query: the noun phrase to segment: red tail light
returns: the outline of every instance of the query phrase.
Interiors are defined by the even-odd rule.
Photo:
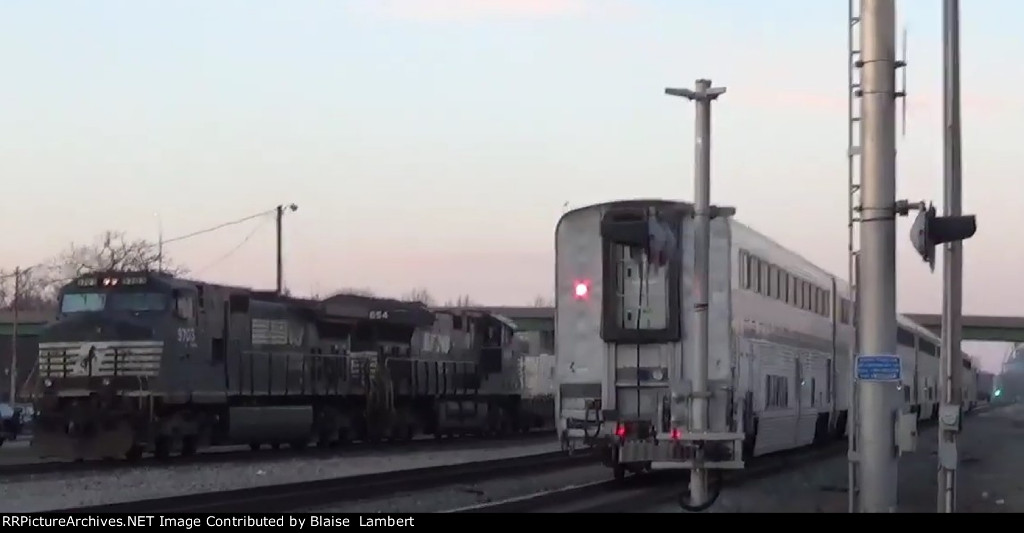
[[[616,426],[615,432],[616,436],[621,437],[625,437],[627,431],[625,425],[620,424]]]
[[[589,292],[589,281],[576,281],[574,284],[574,297],[579,300],[583,300],[588,298]]]
[[[671,439],[674,440],[680,440],[682,431],[678,428],[673,428],[671,431]]]

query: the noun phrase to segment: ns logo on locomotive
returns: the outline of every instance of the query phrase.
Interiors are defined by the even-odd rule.
[[[515,325],[498,315],[476,310],[432,311],[421,304],[341,294],[322,300],[296,299],[271,292],[207,283],[154,272],[91,274],[78,278],[61,289],[59,315],[40,332],[36,391],[38,416],[31,446],[41,455],[68,458],[137,458],[147,450],[162,458],[176,451],[186,456],[207,445],[238,444],[303,447],[311,442],[328,447],[350,440],[410,439],[417,433],[431,433],[437,437],[527,430],[553,424],[553,394],[523,378],[544,363],[515,343]]]

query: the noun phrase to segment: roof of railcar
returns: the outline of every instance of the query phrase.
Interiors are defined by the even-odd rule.
[[[637,198],[635,199],[613,200],[591,204],[574,208],[567,211],[561,215],[559,222],[563,219],[577,213],[594,209],[610,207],[636,207],[667,206],[677,206],[686,209],[693,209],[693,203],[680,200],[650,198]]]

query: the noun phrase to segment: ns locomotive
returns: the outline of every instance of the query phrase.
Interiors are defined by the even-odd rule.
[[[37,417],[32,446],[39,455],[72,459],[134,457],[148,451],[161,458],[177,452],[187,456],[206,446],[229,444],[302,448],[312,443],[325,448],[351,440],[410,439],[418,433],[446,436],[524,431],[553,422],[553,398],[534,395],[525,387],[524,370],[531,358],[514,343],[514,325],[503,317],[478,311],[433,312],[420,304],[342,294],[321,300],[299,299],[251,289],[206,283],[153,272],[109,272],[82,276],[61,289],[59,315],[40,332],[36,390]]]

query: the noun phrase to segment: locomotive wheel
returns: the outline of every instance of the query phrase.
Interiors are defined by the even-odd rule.
[[[195,436],[187,436],[182,438],[181,449],[181,456],[185,457],[194,455],[197,451],[198,446],[197,437]]]
[[[301,450],[306,448],[308,444],[308,440],[304,439],[299,439],[293,441],[289,444],[290,448],[296,450]]]
[[[169,437],[165,436],[158,436],[154,446],[154,455],[157,459],[164,460],[169,458],[171,450],[171,441]]]
[[[254,452],[259,450],[261,446],[261,443],[255,442],[251,442],[249,445],[251,451],[255,451]]]
[[[125,454],[125,459],[129,461],[137,461],[142,458],[143,452],[142,446],[136,444],[131,446]]]
[[[277,442],[273,442],[272,444],[271,442],[271,449],[276,451],[281,449],[281,443]]]

